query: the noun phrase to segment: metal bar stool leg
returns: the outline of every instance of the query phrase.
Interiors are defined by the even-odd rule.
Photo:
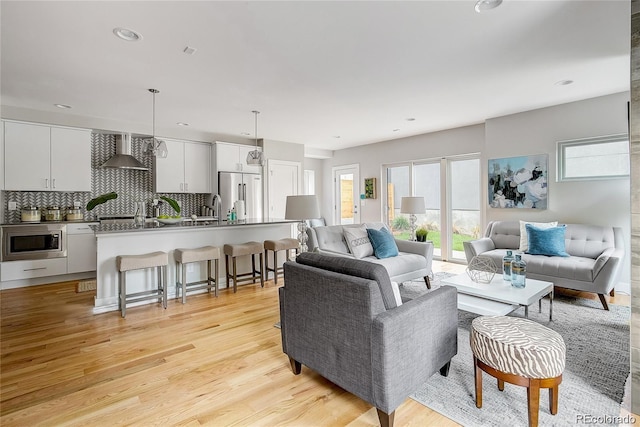
[[[238,292],[237,291],[237,268],[236,257],[232,257],[233,271],[233,283],[234,293]]]
[[[126,314],[126,272],[119,272],[120,280],[119,288],[120,292],[120,296],[121,314],[122,318],[125,318]]]
[[[260,259],[259,264],[260,262],[260,279],[261,287],[265,288],[264,287],[264,267],[263,256],[261,252],[259,254]]]
[[[185,304],[186,302],[186,264],[182,264],[181,272],[182,286],[182,303]]]
[[[217,259],[216,258],[214,262],[215,264],[215,268],[214,266],[215,272],[215,296],[218,297],[219,285],[219,260]]]

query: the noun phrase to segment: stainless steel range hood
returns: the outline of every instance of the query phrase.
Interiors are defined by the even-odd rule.
[[[131,155],[132,150],[131,139],[131,134],[128,133],[116,135],[116,154],[100,166],[103,168],[114,168],[125,169],[144,170],[146,171],[150,169],[138,160]]]

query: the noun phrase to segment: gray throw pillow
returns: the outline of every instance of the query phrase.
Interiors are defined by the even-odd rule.
[[[370,256],[374,254],[373,246],[372,246],[366,229],[363,225],[362,227],[343,227],[343,234],[350,251],[354,256],[356,258],[361,259],[367,256]]]

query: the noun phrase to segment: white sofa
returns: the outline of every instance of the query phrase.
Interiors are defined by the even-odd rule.
[[[374,256],[367,256],[362,259],[385,267],[392,281],[400,283],[423,277],[426,284],[430,289],[430,277],[432,273],[432,263],[434,247],[432,242],[421,242],[407,241],[395,239],[400,254],[394,257],[379,259]],[[364,224],[321,226],[308,228],[308,246],[310,251],[322,253],[327,255],[344,256],[353,258],[343,234],[344,227],[360,227],[373,228],[377,230],[388,227],[382,223],[366,223]]]
[[[618,279],[624,255],[624,242],[621,228],[616,227],[579,224],[565,224],[565,251],[571,256],[567,257],[523,254],[522,258],[527,264],[527,277],[534,279],[553,282],[555,286],[582,291],[597,293],[604,308],[608,310],[605,294],[611,294]],[[488,224],[484,238],[464,243],[465,254],[468,262],[475,256],[480,255],[490,257],[498,267],[502,267],[502,259],[509,249],[517,253],[520,246],[520,221],[493,221]]]

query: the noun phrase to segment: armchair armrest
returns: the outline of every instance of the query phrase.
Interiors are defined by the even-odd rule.
[[[467,241],[463,242],[466,258],[469,263],[473,257],[481,254],[485,252],[490,251],[495,249],[495,245],[492,239],[485,237],[480,239],[471,241]]]
[[[385,411],[392,411],[432,375],[445,365],[457,352],[458,311],[457,306],[457,290],[449,286],[443,286],[391,310],[381,313],[373,320],[372,335],[374,392],[376,390],[377,407]],[[387,390],[385,395],[380,390]]]
[[[594,267],[594,282],[603,284],[606,288],[606,292],[608,292],[615,286],[624,254],[624,250],[617,248],[608,248],[596,259]]]
[[[433,254],[434,248],[433,242],[429,241],[425,242],[410,241],[404,240],[394,239],[399,251],[404,252],[417,254],[422,256],[430,260],[433,258]]]

